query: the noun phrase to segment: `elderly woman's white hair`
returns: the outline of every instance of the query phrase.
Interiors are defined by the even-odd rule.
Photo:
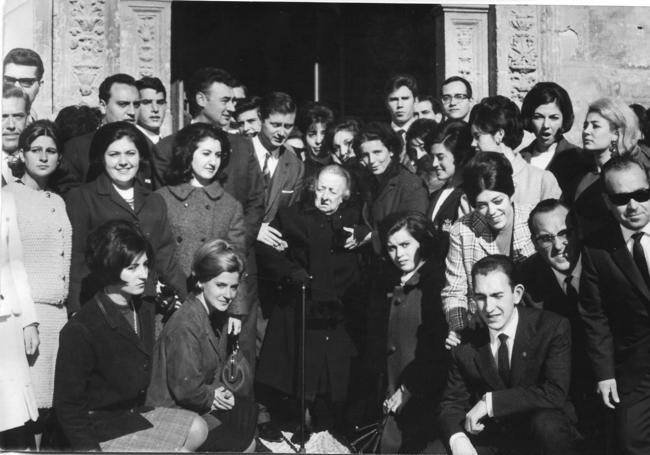
[[[327,173],[334,175],[340,176],[345,180],[346,184],[346,189],[342,199],[346,200],[350,197],[351,177],[350,173],[343,167],[337,164],[331,164],[321,168],[317,174],[314,182],[317,182],[321,175]]]

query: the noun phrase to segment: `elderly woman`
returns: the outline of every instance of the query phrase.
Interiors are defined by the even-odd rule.
[[[149,262],[152,257],[152,248],[133,223],[118,220],[105,223],[89,236],[87,253],[89,268],[99,282],[100,291],[84,305],[62,329],[55,373],[54,402],[60,424],[73,450],[96,450],[128,452],[145,451],[171,452],[180,450],[191,451],[199,447],[206,439],[207,427],[204,421],[193,412],[177,409],[144,407],[146,395],[150,380],[154,334],[154,308],[150,303],[141,299],[147,279]]]
[[[143,184],[138,176],[147,165],[148,147],[145,136],[132,124],[127,122],[113,122],[103,126],[94,135],[89,153],[90,165],[87,177],[88,183],[72,190],[66,196],[66,207],[73,228],[72,245],[72,260],[70,276],[70,293],[68,301],[68,314],[78,312],[81,303],[91,297],[97,290],[94,279],[88,277],[88,270],[84,255],[87,237],[90,232],[108,221],[119,219],[133,222],[140,228],[157,253],[152,265],[153,273],[149,274],[145,295],[153,295],[158,277],[184,298],[186,291],[186,278],[176,258],[174,241],[167,214],[166,204],[160,195],[152,192]]]
[[[474,211],[460,218],[451,228],[449,251],[446,258],[446,283],[441,294],[443,305],[450,331],[458,332],[468,325],[468,311],[472,316],[476,309],[471,297],[471,267],[480,259],[491,254],[502,254],[510,257],[516,262],[520,262],[535,252],[527,222],[531,207],[517,205],[513,202],[515,191],[510,162],[503,154],[492,152],[480,153],[468,163],[463,174],[463,189]]]
[[[228,337],[227,332],[228,311],[237,293],[244,268],[243,260],[225,240],[215,239],[199,247],[193,257],[191,281],[194,289],[180,309],[174,313],[164,328],[155,347],[152,380],[147,399],[148,405],[184,408],[201,414],[207,422],[210,430],[206,442],[200,447],[201,451],[227,451],[232,452],[251,451],[254,447],[254,434],[257,415],[257,406],[234,393],[222,379],[227,356]]]
[[[531,165],[524,160],[515,150],[520,145],[523,138],[523,131],[521,117],[519,109],[515,103],[505,97],[497,95],[493,97],[485,98],[472,108],[469,121],[474,139],[473,145],[479,152],[498,152],[504,155],[510,162],[513,169],[512,177],[515,189],[514,202],[522,206],[533,206],[542,200],[550,198],[560,198],[562,192],[554,175],[550,172]]]
[[[31,363],[31,373],[40,416],[32,429],[36,436],[36,445],[40,448],[40,436],[43,432],[43,427],[52,406],[55,361],[59,342],[59,332],[67,321],[66,303],[69,282],[72,230],[63,199],[51,190],[50,183],[51,176],[57,171],[61,158],[61,150],[54,124],[47,120],[38,120],[26,126],[19,139],[18,163],[13,172],[20,179],[9,183],[6,188],[13,193],[17,202],[18,222],[22,240],[24,264],[28,275],[30,288],[39,321],[40,346]]]
[[[296,397],[299,388],[296,382],[298,363],[297,353],[298,327],[297,322],[301,284],[309,285],[307,314],[306,365],[306,398],[312,404],[318,399],[324,399],[330,406],[336,424],[343,425],[343,407],[348,387],[351,359],[356,353],[351,337],[346,328],[348,308],[359,298],[359,267],[357,255],[353,250],[354,245],[353,232],[360,219],[359,211],[345,202],[349,195],[350,176],[346,170],[336,164],[322,168],[317,176],[314,198],[299,205],[281,209],[273,223],[283,233],[289,247],[283,254],[258,242],[258,264],[261,276],[284,285],[284,292],[272,312],[259,359],[256,382]],[[320,426],[331,427],[331,423],[320,422]]]
[[[569,142],[563,135],[571,129],[574,121],[574,114],[571,100],[565,89],[554,82],[538,82],[528,93],[524,98],[521,110],[524,128],[535,135],[535,140],[525,148],[520,151],[521,156],[529,163],[537,168],[547,170],[553,173],[559,184],[565,200],[571,203],[575,194],[575,190],[580,180],[590,169],[589,163],[579,147]]]
[[[590,104],[583,126],[583,147],[585,152],[589,157],[595,170],[585,175],[577,186],[573,206],[583,235],[587,235],[611,217],[602,195],[604,191],[600,177],[600,169],[611,157],[619,154],[630,153],[648,169],[650,162],[641,148],[637,144],[641,136],[636,115],[622,100],[609,98],[602,98]]]

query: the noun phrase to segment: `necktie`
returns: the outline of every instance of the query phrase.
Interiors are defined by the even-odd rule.
[[[577,302],[578,298],[578,293],[575,287],[573,286],[572,281],[573,277],[572,275],[568,275],[565,280],[566,289],[565,292],[567,296],[571,302]]]
[[[404,158],[406,154],[406,137],[405,139],[406,134],[406,130],[402,129],[398,129],[400,130],[397,130],[397,134],[399,135],[401,144],[401,157]]]
[[[633,254],[633,258],[636,265],[647,285],[650,286],[650,271],[649,273],[647,262],[643,248],[641,244],[641,240],[644,234],[643,232],[638,232],[634,234],[633,233],[632,237],[634,241],[632,250]]]
[[[510,386],[510,370],[509,353],[507,343],[508,335],[504,334],[501,334],[498,336],[500,343],[497,354],[498,366],[498,373],[507,388]]]
[[[269,163],[270,155],[271,157],[270,152],[266,152],[266,153],[263,165],[263,169],[262,169],[265,187],[266,188],[270,187],[271,177],[271,173]]]

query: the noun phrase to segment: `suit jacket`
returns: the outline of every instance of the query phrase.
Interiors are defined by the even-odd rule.
[[[158,274],[164,283],[176,290],[183,299],[186,293],[186,277],[175,257],[175,245],[167,214],[167,209],[165,203],[160,195],[152,192],[137,181],[134,187],[134,209],[118,194],[107,175],[103,173],[94,181],[73,189],[65,196],[66,208],[73,230],[69,296],[67,306],[69,314],[79,310],[80,304],[97,291],[96,284],[89,275],[85,259],[86,243],[89,233],[110,220],[125,220],[134,223],[142,232],[151,245],[155,254],[153,265],[150,270],[145,291],[145,295],[153,295]]]
[[[144,404],[151,371],[151,356],[154,338],[154,308],[149,302],[133,301],[137,316],[139,335],[135,332],[129,323],[104,293],[98,293],[62,328],[56,364],[54,391],[54,404],[60,424],[73,450],[100,450],[99,442],[110,439],[111,426],[128,427],[134,415],[128,411]]]
[[[498,373],[495,360],[490,348],[488,330],[483,328],[472,333],[463,334],[464,342],[452,349],[452,359],[446,388],[442,398],[440,417],[441,429],[446,441],[456,432],[462,432],[466,413],[488,392],[492,392],[492,404],[494,420],[488,420],[488,425],[496,425],[499,418],[516,417],[524,413],[542,409],[564,409],[567,404],[567,396],[570,380],[571,358],[570,326],[568,321],[555,313],[520,307],[518,324],[511,356],[511,385],[507,389]]]
[[[212,328],[210,316],[201,302],[194,295],[190,295],[180,309],[175,312],[166,324],[154,348],[152,377],[147,396],[147,405],[157,407],[179,407],[203,414],[210,411],[214,398],[214,391],[222,385],[221,376],[227,357],[227,328],[225,324],[219,324],[216,332]]]
[[[580,287],[580,302],[579,309],[585,326],[588,353],[592,363],[597,381],[616,378],[619,393],[630,393],[650,370],[650,292],[625,244],[619,225],[607,225],[585,240],[582,258],[582,273]]]
[[[443,201],[434,219],[433,211],[445,188],[442,188],[432,193],[430,199],[429,206],[426,213],[426,218],[432,221],[434,229],[438,234],[438,242],[440,246],[440,250],[442,254],[446,255],[449,247],[449,233],[453,224],[457,221],[460,213],[464,211],[464,204],[467,204],[462,188],[454,188],[447,198]]]
[[[263,222],[270,223],[274,219],[280,207],[285,207],[290,206],[299,201],[304,183],[304,163],[298,158],[293,149],[285,145],[281,149],[277,166],[273,174],[270,185],[265,192],[265,200]]]
[[[556,178],[562,191],[563,197],[566,202],[570,204],[572,203],[577,186],[581,179],[592,167],[589,163],[583,152],[580,148],[561,137],[557,144],[554,154],[546,169],[552,173]],[[536,144],[536,140],[519,152],[524,159],[529,163],[534,152]]]
[[[486,256],[500,253],[497,246],[495,237],[486,220],[478,212],[474,211],[459,219],[452,227],[450,234],[450,240],[449,251],[446,258],[446,283],[441,294],[450,330],[458,330],[465,327],[465,316],[468,309],[474,309],[469,304],[472,299],[471,292],[472,287],[471,276],[471,268],[480,259]],[[520,208],[515,206],[514,217],[514,224],[510,257],[517,263],[534,254],[535,250],[527,223],[529,211],[528,207]]]

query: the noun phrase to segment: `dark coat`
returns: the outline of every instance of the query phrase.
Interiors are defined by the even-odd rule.
[[[586,239],[582,256],[582,271],[580,287],[580,302],[579,309],[585,326],[588,353],[593,366],[597,381],[616,378],[619,394],[630,394],[650,370],[650,290],[644,281],[626,246],[618,224],[604,227]]]
[[[464,332],[461,344],[452,349],[452,359],[448,378],[441,405],[440,422],[444,441],[448,441],[451,435],[464,431],[463,424],[467,412],[488,392],[492,392],[492,404],[494,419],[488,420],[487,425],[500,425],[499,419],[511,417],[517,420],[524,413],[545,409],[566,409],[570,380],[571,358],[570,326],[568,321],[555,313],[520,307],[518,323],[511,360],[511,388],[506,388],[497,371],[496,364],[490,348],[487,328],[478,329],[475,333]]]
[[[593,168],[582,149],[561,137],[557,144],[554,154],[546,169],[552,173],[556,178],[562,190],[563,198],[570,205],[573,201],[576,188],[582,177]],[[524,159],[529,163],[534,152],[536,144],[536,140],[519,152]]]
[[[127,434],[138,429],[138,414],[128,411],[144,405],[146,390],[149,384],[151,369],[151,356],[154,339],[154,308],[150,303],[134,301],[138,317],[139,335],[135,332],[129,323],[104,293],[98,293],[62,328],[56,364],[54,392],[54,405],[60,424],[73,450],[100,450],[99,442],[114,438],[115,427],[121,428]]]
[[[210,412],[214,397],[214,391],[222,385],[221,376],[227,357],[227,329],[224,318],[216,332],[212,328],[210,316],[201,302],[194,295],[190,295],[181,308],[174,313],[164,327],[154,349],[152,378],[147,397],[147,405],[157,407],[179,407],[203,414]]]
[[[265,192],[265,200],[263,222],[269,223],[274,220],[279,208],[293,205],[299,201],[302,194],[304,183],[304,165],[293,150],[287,146],[283,146],[279,153],[279,161],[271,179],[270,185]],[[256,157],[256,162],[259,162]]]
[[[350,337],[345,330],[346,306],[350,300],[356,298],[358,290],[359,266],[356,252],[342,248],[346,238],[341,234],[343,226],[351,227],[359,221],[359,211],[354,207],[341,207],[335,214],[328,216],[317,210],[313,205],[305,202],[297,206],[281,207],[272,225],[281,231],[290,248],[283,254],[260,242],[257,245],[260,278],[284,284],[280,293],[272,297],[276,304],[272,311],[259,361],[256,380],[290,394],[296,393],[297,349],[298,331],[297,318],[301,292],[299,287],[284,283],[297,271],[303,270],[313,276],[308,294],[308,328],[307,353],[307,393],[310,397],[315,393],[323,363],[327,362],[327,370],[334,399],[342,399],[346,391],[351,357],[355,355],[355,349]]]
[[[433,219],[433,212],[436,205],[441,196],[444,187],[432,193],[426,215],[426,220],[432,220],[432,224],[436,233],[438,234],[437,238],[442,256],[445,258],[449,248],[449,232],[452,225],[458,220],[459,210],[464,193],[461,188],[455,188],[444,201]]]
[[[135,209],[132,209],[116,191],[107,175],[103,173],[94,181],[73,189],[65,196],[66,207],[73,230],[70,281],[70,289],[67,308],[70,314],[79,310],[80,302],[87,299],[83,296],[93,295],[97,290],[91,278],[86,279],[88,271],[85,259],[86,243],[89,233],[110,220],[123,220],[132,222],[139,228],[152,246],[154,253],[154,261],[149,273],[145,295],[154,295],[157,274],[166,285],[172,286],[183,299],[186,293],[186,277],[175,257],[175,244],[169,224],[166,205],[161,196],[142,186],[137,180],[134,187]]]

